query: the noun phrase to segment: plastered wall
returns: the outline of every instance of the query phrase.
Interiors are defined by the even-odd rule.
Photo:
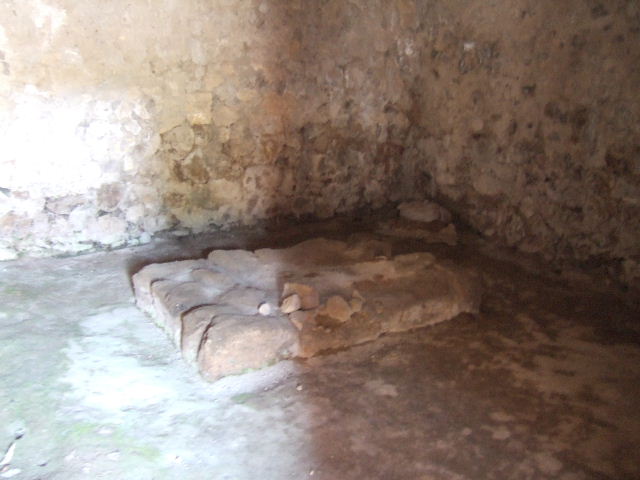
[[[426,27],[417,42],[421,56],[420,86],[412,90],[419,113],[410,119],[416,128],[411,147],[419,150],[421,160],[419,168],[428,193],[438,197],[483,234],[525,251],[542,253],[552,264],[571,258],[589,267],[603,268],[628,283],[640,281],[640,2],[620,0],[518,1],[487,2],[458,1],[446,2],[420,2]]]
[[[339,2],[216,0],[78,2],[59,0],[22,0],[0,4],[0,46],[2,63],[0,116],[2,149],[0,187],[1,256],[6,259],[21,253],[71,252],[144,241],[156,232],[168,230],[184,233],[258,222],[281,215],[326,217],[365,206],[374,207],[410,196],[402,160],[409,128],[407,114],[411,100],[402,75],[403,68],[418,56],[408,35],[416,21],[410,2]]]

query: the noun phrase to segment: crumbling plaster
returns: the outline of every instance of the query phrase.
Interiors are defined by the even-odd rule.
[[[0,192],[0,256],[70,252],[142,242],[160,230],[187,233],[254,223],[280,216],[328,216],[411,198],[435,197],[467,223],[502,242],[555,259],[576,259],[605,265],[626,282],[638,281],[640,257],[640,72],[640,5],[631,0],[503,1],[352,0],[236,0],[128,1],[14,0],[0,4],[0,141],[2,145]]]
[[[594,267],[603,267],[629,284],[640,281],[640,54],[640,3],[633,1],[565,1],[438,2],[421,16],[439,18],[429,36],[419,41],[422,66],[421,88],[415,89],[415,103],[423,110],[410,120],[418,133],[413,142],[421,158],[419,166],[429,194],[437,197],[484,234],[525,251],[541,252],[550,260],[576,259]]]
[[[375,207],[406,196],[402,188],[402,155],[409,125],[405,113],[411,102],[401,74],[406,33],[416,17],[402,12],[401,4],[285,1],[191,1],[171,2],[116,1],[110,2],[22,1],[2,5],[3,98],[2,115],[4,152],[3,161],[3,257],[22,251],[76,251],[95,247],[121,245],[166,229],[194,232],[237,224],[249,224],[279,215],[314,215],[325,217],[366,205]]]

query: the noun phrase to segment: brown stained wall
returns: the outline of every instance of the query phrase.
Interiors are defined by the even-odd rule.
[[[0,257],[79,251],[142,242],[161,230],[183,233],[254,223],[281,215],[325,217],[409,198],[437,197],[461,218],[497,241],[547,255],[607,264],[630,283],[639,275],[640,245],[640,98],[640,5],[634,1],[549,0],[480,2],[464,0],[232,0],[130,1],[14,0],[0,4],[0,141],[4,147],[0,163]]]

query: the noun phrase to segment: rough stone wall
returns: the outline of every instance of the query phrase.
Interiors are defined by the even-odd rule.
[[[61,0],[6,0],[0,4],[0,259],[26,253],[71,252],[144,241],[158,231],[194,232],[256,222],[282,215],[325,217],[359,208],[419,197],[435,197],[484,234],[526,251],[541,252],[550,259],[570,258],[604,265],[629,283],[640,281],[640,4],[634,0],[510,0],[483,2],[464,0],[113,0],[108,2]]]
[[[412,103],[401,74],[407,60],[417,55],[405,33],[416,20],[410,1],[201,0],[114,0],[110,2],[62,0],[10,0],[0,3],[0,188],[0,258],[10,258],[20,253],[76,252],[97,247],[109,247],[145,241],[157,231],[195,232],[286,215],[325,217],[364,206],[374,207],[409,196],[402,158],[410,125],[406,113]]]
[[[593,266],[602,266],[629,283],[640,282],[640,3],[634,0],[571,0],[558,2],[554,0],[482,2],[458,1],[420,2],[424,27],[415,42],[423,68],[419,84],[413,89],[417,113],[409,119],[416,127],[412,143],[420,160],[419,168],[424,192],[441,200],[482,233],[526,251],[541,252],[549,259],[577,259]]]

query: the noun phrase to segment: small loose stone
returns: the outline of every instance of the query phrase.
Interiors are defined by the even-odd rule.
[[[1,473],[0,476],[2,478],[11,478],[21,473],[21,469],[15,468],[11,468]]]
[[[292,294],[284,299],[282,303],[280,308],[282,312],[286,314],[294,312],[301,309],[301,300],[298,294]]]
[[[350,318],[352,313],[352,309],[348,302],[345,299],[338,295],[332,295],[327,301],[324,307],[320,312],[320,314],[325,315],[340,321],[341,322],[346,322]]]
[[[283,292],[283,296],[286,297],[293,294],[299,295],[301,303],[301,308],[305,310],[316,309],[319,305],[319,295],[317,291],[314,287],[308,285],[297,283],[285,283]]]
[[[349,303],[351,310],[355,313],[359,312],[362,310],[363,304],[363,300],[359,298],[352,298]]]
[[[272,313],[272,309],[270,304],[265,302],[259,305],[258,310],[259,314],[264,316],[268,316]]]

